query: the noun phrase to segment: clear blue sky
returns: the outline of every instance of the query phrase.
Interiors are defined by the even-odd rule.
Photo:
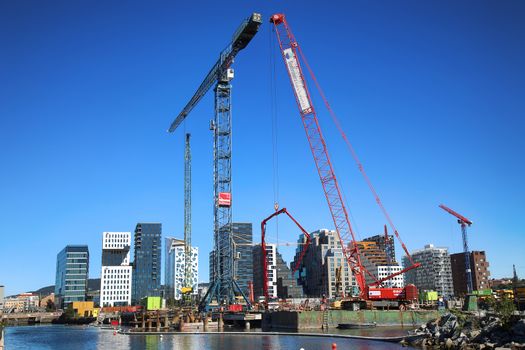
[[[207,127],[213,112],[212,93],[205,98],[176,133],[168,134],[166,129],[194,91],[242,19],[257,10],[266,18],[259,34],[235,61],[236,78],[233,82],[234,124],[234,220],[254,223],[254,239],[260,240],[259,222],[273,211],[273,182],[270,99],[270,55],[281,58],[270,50],[270,40],[275,40],[266,19],[275,12],[284,12],[315,72],[410,250],[432,243],[458,253],[462,248],[459,228],[452,217],[437,207],[442,202],[475,221],[470,231],[470,249],[486,251],[494,277],[510,276],[514,262],[521,277],[525,277],[524,191],[525,29],[525,1],[312,1],[292,2],[264,1],[209,2],[33,1],[1,1],[0,6],[0,194],[1,243],[0,248],[0,280],[9,295],[54,283],[56,255],[66,244],[89,244],[91,255],[90,277],[100,276],[101,236],[102,231],[132,231],[138,221],[163,222],[163,235],[183,236],[183,158],[184,130],[192,133],[193,163],[193,242],[200,248],[200,280],[208,280],[208,253],[212,246],[212,136]],[[333,227],[282,61],[277,61],[279,199],[309,231]],[[319,115],[339,177],[361,237],[381,232],[384,221],[326,112]],[[299,233],[283,223],[278,231],[279,240],[293,241]]]

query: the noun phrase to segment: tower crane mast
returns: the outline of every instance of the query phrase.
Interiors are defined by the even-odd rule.
[[[191,261],[192,256],[191,235],[191,159],[190,134],[187,132],[185,140],[184,187],[184,234],[185,256],[185,271],[184,286],[189,293],[193,290],[192,275],[192,265]]]
[[[238,28],[226,48],[220,52],[218,59],[199,86],[194,94],[169,127],[168,132],[174,132],[215,83],[215,119],[209,124],[214,136],[214,145],[213,149],[214,163],[213,169],[214,179],[214,245],[210,288],[199,306],[201,310],[207,307],[212,298],[216,299],[219,304],[233,302],[235,298],[234,288],[250,303],[234,279],[234,254],[232,242],[232,182],[231,161],[232,157],[231,96],[231,81],[234,75],[231,66],[237,54],[244,49],[256,34],[261,23],[261,15],[253,12]]]
[[[470,293],[473,291],[473,287],[471,267],[470,262],[470,253],[468,243],[467,231],[467,227],[472,225],[474,223],[462,215],[442,204],[440,204],[439,207],[447,212],[457,218],[457,222],[460,224],[462,233],[463,248],[464,252],[465,265],[465,269],[467,284],[467,292]]]

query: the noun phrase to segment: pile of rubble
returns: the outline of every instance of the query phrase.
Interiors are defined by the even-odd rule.
[[[420,334],[425,336],[414,342],[414,345],[427,349],[487,349],[525,349],[525,319],[517,319],[505,326],[498,317],[492,316],[486,316],[482,318],[469,314],[463,314],[459,317],[453,314],[446,314],[439,319],[423,325],[416,330],[414,334]]]

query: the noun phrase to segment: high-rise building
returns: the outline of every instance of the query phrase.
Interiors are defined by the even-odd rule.
[[[449,297],[453,295],[453,288],[452,273],[449,253],[447,248],[434,247],[432,244],[427,244],[423,249],[417,250],[411,253],[412,260],[416,263],[421,263],[420,267],[410,270],[405,273],[405,283],[409,283],[414,284],[420,290],[430,290],[437,291],[440,296]],[[403,257],[403,263],[405,268],[411,265],[407,257]]]
[[[263,272],[262,251],[261,244],[254,246],[252,250],[253,262],[253,276],[254,280],[253,284],[254,292],[254,296],[256,299],[264,295],[263,291],[264,279]],[[266,244],[266,256],[268,276],[268,293],[270,297],[277,297],[277,282],[276,245],[272,244]]]
[[[161,296],[161,235],[162,227],[160,223],[138,223],[135,228],[134,245],[134,255],[132,279],[132,302],[137,303],[143,298],[149,296]]]
[[[60,308],[65,308],[71,303],[75,301],[85,301],[88,287],[89,263],[89,251],[87,245],[69,245],[57,254],[55,293],[56,302],[54,303]]]
[[[103,232],[102,237],[102,257],[101,278],[100,301],[101,306],[123,306],[131,304],[132,267],[130,263],[130,256],[131,236],[131,232]]]
[[[253,263],[252,250],[253,246],[252,233],[252,223],[232,223],[232,239],[235,253],[234,260],[234,268],[236,281],[243,293],[248,297],[249,289],[249,283],[253,281]],[[209,255],[209,268],[210,284],[215,280],[214,271],[214,266],[216,257],[214,251],[212,250]]]
[[[165,284],[167,293],[165,298],[173,298],[179,301],[182,297],[182,287],[184,287],[185,275],[185,244],[184,240],[169,237],[165,239]],[[191,268],[191,285],[193,289],[192,295],[198,295],[198,247],[192,247],[191,250],[190,260]]]
[[[352,295],[356,293],[356,283],[345,257],[344,256],[337,232],[333,230],[321,229],[310,234],[311,238],[310,247],[307,249],[299,269],[299,284],[303,286],[304,294],[309,297],[318,297],[325,296],[331,298],[342,295]],[[299,243],[292,266],[294,266],[302,251],[305,247],[306,237],[302,234],[297,242]],[[341,272],[340,279],[338,278],[337,273],[338,268]]]
[[[382,247],[374,240],[365,240],[357,243],[359,250],[363,267],[372,274],[379,280],[398,272],[402,271],[402,267],[394,260],[393,261],[391,256],[386,253],[384,242]],[[402,273],[387,280],[382,283],[384,287],[396,287],[400,288],[404,287],[404,277]],[[370,284],[376,281],[369,274],[364,273],[366,284]],[[378,238],[382,236],[374,236]],[[384,241],[384,235],[383,237],[383,243]]]
[[[489,270],[489,262],[487,261],[485,251],[472,251],[469,253],[470,259],[471,272],[472,280],[473,290],[490,289],[489,282],[490,273]],[[465,253],[450,254],[454,291],[455,296],[464,296],[467,292],[467,282],[465,264]]]
[[[275,244],[266,244],[266,254],[268,278],[268,293],[270,298],[303,298],[303,293],[302,288],[293,277],[291,269],[289,268],[279,252]],[[264,295],[263,290],[264,277],[263,274],[262,249],[260,244],[253,247],[253,258],[254,296],[256,299]]]
[[[233,240],[235,248],[235,275],[237,283],[245,295],[249,296],[249,286],[250,282],[253,282],[253,260],[252,247],[253,249],[252,227],[252,223],[232,223],[232,228]]]

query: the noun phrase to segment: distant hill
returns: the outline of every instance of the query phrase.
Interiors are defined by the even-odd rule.
[[[88,279],[88,290],[91,291],[96,290],[100,290],[100,283],[101,285],[100,278],[99,278],[95,279]],[[43,287],[37,290],[32,292],[37,294],[44,295],[48,295],[54,292],[55,285],[51,285],[49,286]]]

